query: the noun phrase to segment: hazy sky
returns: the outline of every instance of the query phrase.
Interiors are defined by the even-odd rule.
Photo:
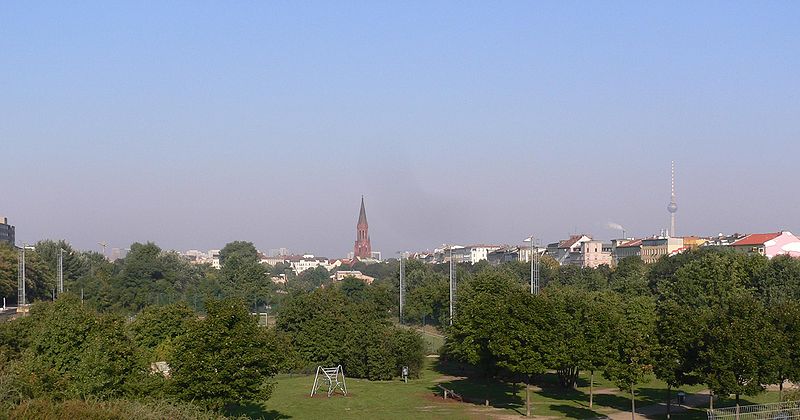
[[[166,249],[217,248],[232,240],[251,240],[261,249],[283,247],[319,255],[343,256],[352,249],[361,194],[365,196],[373,248],[391,257],[399,249],[422,250],[446,243],[518,243],[532,232],[549,242],[580,231],[605,239],[620,235],[605,226],[609,221],[625,225],[629,235],[651,235],[668,226],[670,159],[677,161],[678,234],[799,230],[800,193],[800,2],[446,1],[248,1],[0,2],[0,147],[2,152],[0,210],[17,228],[18,243],[63,237],[82,249],[97,249],[98,240],[123,249],[135,241],[154,241]]]

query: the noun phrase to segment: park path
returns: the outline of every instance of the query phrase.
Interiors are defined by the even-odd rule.
[[[673,414],[687,411],[689,409],[707,405],[709,401],[709,390],[704,390],[697,393],[687,394],[683,404],[672,403],[671,410]],[[641,407],[637,407],[637,418],[649,419],[665,415],[667,411],[667,406],[665,402]],[[627,420],[631,419],[631,415],[630,411],[617,411],[598,418],[600,419],[621,420]]]

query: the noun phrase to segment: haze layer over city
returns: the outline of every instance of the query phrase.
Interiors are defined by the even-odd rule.
[[[234,240],[252,241],[261,249],[285,247],[293,251],[340,257],[352,250],[361,195],[365,197],[373,248],[390,258],[399,250],[425,250],[447,243],[519,243],[531,233],[548,243],[581,232],[603,239],[621,237],[608,222],[624,226],[628,236],[645,237],[669,228],[670,164],[674,160],[679,234],[711,235],[738,232],[799,231],[797,182],[800,151],[800,57],[796,52],[799,4],[714,2],[666,4],[562,2],[370,3],[355,5],[333,2],[282,3],[235,2],[224,6],[186,2],[126,4],[6,3],[0,10],[0,141],[5,152],[1,211],[17,228],[17,244],[48,238],[69,240],[78,249],[98,249],[98,241],[123,249],[134,242],[154,241],[166,249],[212,249]]]

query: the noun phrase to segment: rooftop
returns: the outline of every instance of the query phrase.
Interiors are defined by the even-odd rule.
[[[738,240],[733,243],[732,246],[745,246],[762,245],[765,243],[778,237],[783,233],[778,232],[776,233],[766,233],[750,234],[741,239]]]

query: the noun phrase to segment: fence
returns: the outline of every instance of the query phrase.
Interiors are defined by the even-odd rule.
[[[707,410],[708,420],[721,420],[725,419],[748,420],[779,420],[800,419],[800,401],[783,401],[785,402],[730,407]]]

